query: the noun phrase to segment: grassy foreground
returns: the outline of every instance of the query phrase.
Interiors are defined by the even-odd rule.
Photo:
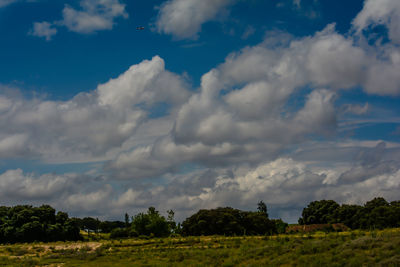
[[[321,232],[307,235],[292,235],[241,237],[223,237],[219,236],[203,237],[181,237],[175,238],[108,240],[104,239],[97,241],[41,243],[6,245],[0,246],[0,266],[400,266],[400,229],[388,229],[381,231],[357,231],[325,234]]]

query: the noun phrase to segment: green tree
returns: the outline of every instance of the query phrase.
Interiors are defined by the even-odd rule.
[[[167,217],[167,221],[171,232],[176,233],[177,233],[177,226],[175,221],[174,218],[175,213],[173,213],[175,212],[171,209],[167,211],[168,216]]]
[[[131,232],[136,235],[143,235],[150,236],[150,235],[158,237],[168,236],[170,233],[170,229],[169,224],[165,218],[165,217],[161,216],[157,210],[153,207],[149,207],[147,213],[140,213],[136,215],[132,218],[132,222],[131,224],[132,230]]]
[[[268,219],[267,205],[266,205],[262,200],[258,202],[257,206],[258,206],[257,208],[259,212],[265,214]]]
[[[55,209],[48,205],[43,205],[39,207],[33,207],[29,205],[18,205],[13,207],[0,207],[0,243],[28,242],[39,241],[77,240],[81,239],[79,232],[79,227],[71,222],[67,213],[61,211],[55,214]]]
[[[319,201],[314,201],[310,203],[307,207],[303,209],[302,216],[299,220],[299,224],[320,224],[333,223],[337,222],[337,213],[340,206],[339,204],[332,200],[321,200]]]
[[[231,208],[230,207],[220,208],[207,210],[203,209],[184,220],[182,224],[182,234],[187,235],[242,235],[246,234],[251,235],[262,235],[276,232],[275,224],[262,212],[249,212]]]
[[[125,227],[128,228],[130,224],[129,220],[129,216],[128,213],[125,213]]]

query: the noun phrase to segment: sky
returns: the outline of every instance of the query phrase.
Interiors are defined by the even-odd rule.
[[[305,206],[313,200],[332,199],[339,203],[362,204],[375,197],[383,197],[389,201],[400,200],[400,0],[323,1],[319,0],[82,0],[0,0],[0,205],[47,204],[78,217],[92,216],[105,220],[122,220],[125,213],[134,215],[153,206],[163,214],[173,208],[177,220],[181,221],[199,210],[226,206],[255,211],[260,200],[267,204],[270,217],[296,222]]]

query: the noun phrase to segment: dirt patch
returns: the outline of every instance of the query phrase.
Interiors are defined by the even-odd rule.
[[[78,243],[70,243],[51,245],[41,245],[40,248],[41,246],[44,250],[44,253],[48,253],[49,251],[56,250],[78,249],[86,249],[89,251],[93,251],[100,247],[103,244],[99,242],[80,242]]]
[[[296,225],[287,227],[286,232],[287,233],[308,233],[318,231],[325,231],[329,232],[334,231],[348,231],[351,229],[350,228],[341,223],[336,223],[338,224],[321,224],[301,225]]]

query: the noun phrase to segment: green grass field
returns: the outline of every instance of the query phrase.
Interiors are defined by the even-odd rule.
[[[335,233],[328,233],[318,232],[313,234],[303,235],[296,234],[272,236],[226,237],[219,236],[201,237],[185,237],[142,239],[108,240],[106,236],[93,236],[83,242],[62,242],[4,245],[0,246],[0,266],[400,266],[400,229],[389,229],[381,231],[358,231]]]

